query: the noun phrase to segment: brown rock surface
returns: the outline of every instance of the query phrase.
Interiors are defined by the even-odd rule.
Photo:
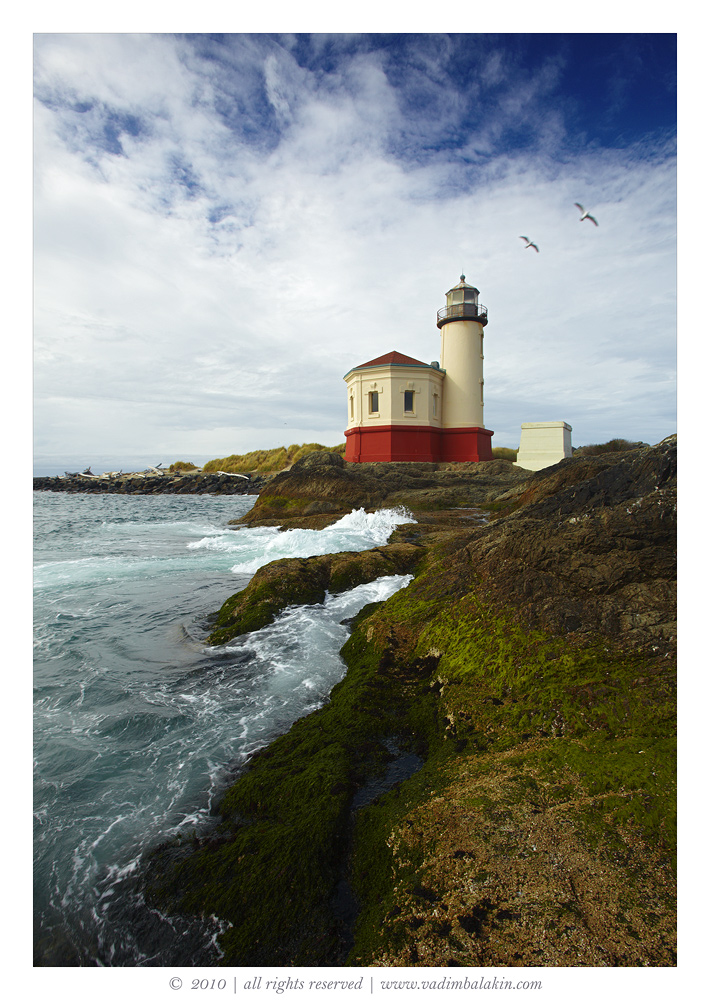
[[[414,511],[472,506],[495,501],[502,494],[520,487],[532,474],[515,468],[510,462],[499,460],[483,463],[453,463],[438,465],[430,463],[345,463],[338,454],[315,453],[296,463],[291,469],[276,476],[263,488],[253,508],[237,523],[268,526],[276,525],[312,527],[306,519],[315,516],[329,518],[332,523],[355,508],[377,509],[405,505]]]
[[[675,964],[674,879],[655,851],[630,831],[622,831],[612,855],[595,849],[576,828],[579,814],[602,807],[604,796],[590,796],[570,770],[564,777],[566,784],[549,782],[537,765],[536,754],[547,742],[537,739],[520,748],[495,754],[483,762],[467,761],[454,765],[445,797],[432,796],[391,833],[390,846],[395,869],[407,866],[403,860],[424,843],[428,845],[414,885],[405,879],[396,887],[386,936],[408,942],[397,950],[385,948],[371,959],[373,966],[472,966],[495,967],[642,966]]]
[[[477,530],[451,561],[450,584],[459,590],[474,586],[499,604],[513,608],[520,621],[555,632],[588,639],[592,634],[623,641],[626,646],[659,655],[675,649],[676,627],[676,437],[612,462],[612,455],[596,461],[571,459],[535,474],[522,496],[513,503],[519,509]]]

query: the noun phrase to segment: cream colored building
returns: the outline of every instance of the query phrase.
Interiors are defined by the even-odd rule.
[[[444,461],[465,462],[490,460],[492,431],[485,429],[483,421],[483,346],[484,328],[488,322],[487,309],[478,302],[479,292],[461,276],[460,282],[446,293],[446,305],[437,313],[437,325],[441,332],[441,362],[424,363],[394,350],[352,369],[344,376],[347,387],[348,422],[346,432],[346,460],[354,462],[390,461]]]
[[[385,425],[400,422],[410,426],[442,425],[442,401],[444,374],[436,362],[427,365],[394,351],[353,370],[348,376],[348,429],[364,421],[375,425]]]

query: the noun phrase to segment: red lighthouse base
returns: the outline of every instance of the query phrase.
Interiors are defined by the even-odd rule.
[[[429,427],[414,427],[410,425],[389,425],[382,427],[356,427],[345,431],[346,443],[345,461],[352,462],[477,462],[492,460],[491,439],[494,431],[479,427],[441,429]]]

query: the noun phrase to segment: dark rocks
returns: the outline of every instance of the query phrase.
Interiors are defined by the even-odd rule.
[[[663,490],[667,486],[675,489],[677,470],[677,440],[675,434],[654,446],[629,452],[565,459],[557,465],[534,474],[519,502],[519,506],[530,504],[529,512],[530,516],[547,517],[549,513],[561,516],[590,512],[605,507],[609,507]]]
[[[309,516],[321,514],[329,514],[336,513],[342,508],[339,504],[327,501],[314,501],[303,509],[303,516]]]
[[[150,495],[165,494],[253,495],[259,492],[268,480],[264,477],[254,476],[248,479],[216,474],[191,473],[180,475],[164,474],[128,474],[107,478],[97,476],[55,477],[38,477],[33,479],[33,490],[76,493]]]
[[[656,446],[621,456],[604,456],[596,460],[573,458],[535,475],[519,502],[519,510],[478,530],[454,559],[450,575],[461,586],[471,586],[475,579],[496,603],[514,608],[518,616],[530,625],[588,638],[595,633],[652,655],[664,655],[674,649],[676,630],[676,440],[674,436]]]
[[[479,527],[470,516],[468,531],[459,511],[417,515],[421,544],[435,544],[446,561],[439,574],[430,573],[431,586],[442,601],[458,598],[474,590],[501,609],[506,608],[523,624],[569,637],[571,642],[584,643],[595,637],[655,657],[674,656],[676,629],[676,440],[671,438],[654,447],[630,453],[567,460],[529,477],[522,495],[515,495]],[[458,525],[450,515],[458,514]]]
[[[341,468],[345,466],[345,462],[341,455],[335,452],[325,451],[316,451],[305,456],[292,466],[292,470],[301,471],[305,471],[319,468],[332,467]]]

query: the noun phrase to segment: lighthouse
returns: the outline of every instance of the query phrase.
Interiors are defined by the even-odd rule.
[[[491,431],[485,429],[483,421],[483,330],[488,321],[487,310],[478,300],[479,292],[461,276],[459,283],[446,293],[446,305],[437,313],[437,325],[441,332],[441,360],[426,363],[394,350],[355,367],[346,374],[348,418],[345,459],[352,462],[476,462],[491,459]]]
[[[441,332],[441,367],[446,373],[442,433],[442,461],[478,461],[491,459],[491,442],[492,432],[485,429],[483,413],[484,404],[483,353],[484,328],[488,322],[487,309],[479,301],[479,290],[466,282],[463,273],[458,283],[446,293],[446,305],[437,313],[437,325]]]

